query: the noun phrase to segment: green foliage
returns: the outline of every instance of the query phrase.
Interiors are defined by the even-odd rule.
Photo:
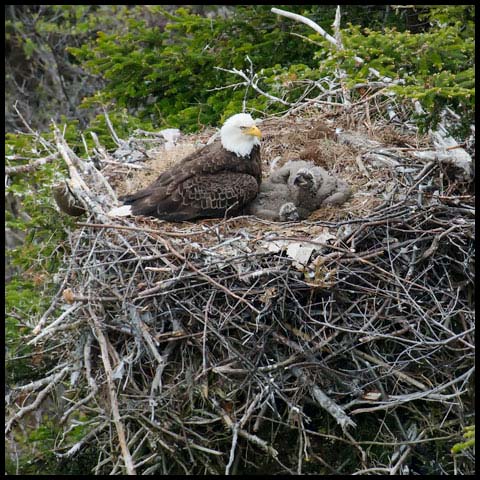
[[[19,201],[21,205],[22,215],[17,215],[11,211],[6,211],[6,227],[26,233],[25,242],[17,249],[8,252],[14,264],[23,268],[44,269],[48,271],[54,270],[57,264],[55,249],[46,250],[43,241],[47,239],[57,240],[64,236],[65,224],[58,221],[58,211],[54,206],[51,194],[51,187],[66,175],[66,168],[62,160],[57,159],[39,168],[17,174],[12,174],[9,178],[10,182],[6,187],[6,194]],[[19,134],[6,134],[6,151],[18,157],[27,159],[48,156],[49,152],[45,148],[30,137]],[[21,163],[16,160],[15,165]]]
[[[96,39],[81,46],[69,48],[70,53],[93,74],[102,76],[106,82],[105,87],[93,96],[84,99],[84,107],[114,102],[117,112],[127,109],[130,114],[155,127],[164,126],[178,127],[185,131],[196,130],[206,124],[217,124],[229,115],[240,110],[245,99],[250,109],[268,113],[280,112],[286,106],[270,100],[243,85],[240,78],[215,67],[248,71],[250,67],[247,56],[251,59],[255,72],[260,74],[259,88],[293,103],[305,92],[305,82],[332,75],[339,66],[348,74],[347,83],[351,88],[372,78],[368,67],[376,68],[381,75],[403,79],[406,83],[392,88],[399,98],[419,100],[428,114],[419,122],[422,128],[434,126],[442,110],[447,106],[461,115],[463,128],[472,123],[475,102],[474,79],[474,5],[425,7],[413,13],[425,26],[421,33],[411,33],[401,22],[402,10],[385,17],[385,10],[354,6],[345,9],[344,18],[356,20],[343,31],[344,50],[337,51],[322,37],[304,25],[279,16],[273,17],[268,6],[237,6],[230,16],[201,17],[183,7],[172,13],[159,6],[148,6],[149,13],[159,20],[160,25],[150,26],[141,14],[145,6],[128,10],[128,27],[122,34],[99,32]],[[289,10],[306,15],[330,30],[334,9],[321,6],[289,6]],[[354,59],[355,54],[365,59],[365,64],[359,66]],[[310,39],[306,42],[292,35],[291,31]],[[236,84],[234,88],[218,88]]]
[[[475,448],[475,425],[465,426],[464,430],[463,437],[466,441],[457,443],[453,446],[451,450],[452,454],[458,454],[469,448]]]
[[[214,67],[249,70],[248,55],[259,78],[259,86],[267,92],[293,102],[305,93],[305,82],[331,76],[339,66],[348,74],[347,83],[351,86],[372,78],[367,67],[374,67],[383,75],[405,80],[405,84],[392,88],[400,99],[418,99],[428,113],[419,123],[424,128],[435,125],[442,110],[447,106],[461,116],[463,128],[472,123],[474,114],[474,5],[400,6],[342,5],[342,24],[352,24],[342,31],[345,50],[337,51],[322,37],[303,24],[271,13],[271,5],[249,5],[230,7],[226,14],[219,6],[191,6],[173,11],[170,6],[58,5],[54,6],[11,6],[6,10],[7,96],[18,97],[18,84],[26,84],[26,96],[34,95],[43,108],[33,108],[28,114],[45,126],[51,116],[57,120],[61,114],[80,120],[82,128],[89,126],[106,133],[99,107],[109,106],[115,128],[128,132],[130,128],[178,127],[185,131],[194,131],[207,124],[217,124],[233,112],[239,112],[245,100],[250,109],[271,114],[281,111],[286,107],[280,103],[269,100],[241,84],[241,78]],[[336,7],[323,5],[288,5],[288,10],[307,16],[330,32]],[[357,65],[354,60],[355,54],[365,59],[365,64]],[[8,124],[15,123],[7,114]],[[220,88],[236,84],[235,88]],[[312,97],[319,92],[313,88]]]
[[[449,107],[462,116],[462,126],[468,128],[474,121],[475,104],[474,43],[474,5],[431,7],[421,16],[433,25],[427,32],[414,34],[407,30],[401,33],[394,28],[384,30],[383,32],[351,25],[345,30],[343,35],[345,50],[338,52],[332,52],[327,56],[323,53],[316,55],[321,61],[321,73],[326,73],[339,64],[349,73],[348,83],[350,87],[369,79],[369,66],[377,69],[381,75],[396,79],[402,78],[406,83],[391,88],[399,97],[418,100],[427,112],[420,123],[423,128],[434,127],[438,121],[440,113],[445,107]],[[354,59],[355,54],[364,59],[366,64],[358,65]],[[325,40],[317,40],[325,44]]]
[[[285,30],[286,21],[272,16],[269,6],[237,6],[233,15],[226,18],[219,16],[212,18],[196,15],[183,8],[172,14],[160,7],[149,7],[153,16],[165,19],[165,27],[149,27],[145,21],[130,21],[128,31],[123,35],[99,33],[95,42],[84,45],[80,48],[69,48],[70,52],[94,74],[101,74],[107,82],[106,86],[99,94],[84,100],[84,106],[90,106],[115,100],[117,107],[126,108],[142,119],[148,119],[155,126],[163,125],[181,128],[188,131],[196,130],[206,124],[215,123],[232,112],[239,112],[245,95],[243,88],[235,91],[214,89],[230,83],[231,75],[214,67],[245,69],[249,66],[246,61],[247,54],[256,68],[268,69],[279,64],[286,66],[311,61],[316,46],[298,40]],[[265,100],[249,92],[252,107],[260,110],[265,107]],[[308,27],[299,27],[301,33],[307,33]],[[296,12],[302,8],[291,6]]]
[[[18,450],[29,454],[22,455],[14,462],[6,455],[5,469],[7,474],[36,475],[40,474],[45,475],[87,475],[96,464],[98,453],[91,447],[84,448],[72,459],[59,459],[55,454],[56,441],[63,433],[55,418],[43,418],[40,426],[29,431],[27,435],[16,433],[15,440]],[[65,435],[67,441],[73,443],[84,436],[88,427],[84,425],[78,425]]]
[[[53,276],[62,263],[64,252],[63,243],[67,229],[72,227],[71,218],[57,213],[51,193],[51,188],[59,179],[64,178],[66,169],[61,160],[56,160],[30,172],[10,175],[6,191],[7,208],[5,212],[6,229],[22,236],[22,240],[13,248],[6,249],[6,262],[10,271],[15,273],[6,284],[5,291],[6,315],[6,344],[11,354],[7,359],[7,372],[8,382],[15,383],[24,378],[32,378],[32,372],[39,374],[38,369],[30,369],[27,358],[10,362],[9,358],[17,355],[24,356],[31,351],[25,344],[22,337],[29,332],[34,319],[40,317],[49,305],[51,296],[56,287]],[[25,163],[33,156],[43,157],[50,154],[43,144],[31,136],[19,134],[7,134],[5,146],[6,154],[27,160],[7,161],[8,165]]]
[[[5,469],[7,474],[14,474],[33,475],[37,474],[41,471],[43,474],[48,473],[55,473],[54,467],[52,468],[56,463],[53,451],[54,444],[54,440],[58,432],[55,432],[50,420],[50,425],[46,423],[26,435],[15,433],[14,438],[18,449],[23,452],[28,452],[29,454],[21,455],[17,458],[15,464],[12,460],[9,455],[5,455]]]

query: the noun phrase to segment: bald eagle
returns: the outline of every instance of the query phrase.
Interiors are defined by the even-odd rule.
[[[223,217],[226,213],[235,214],[239,212],[256,197],[261,182],[260,131],[249,114],[241,113],[232,116],[226,120],[220,131],[220,140],[207,145],[184,158],[168,170],[164,172],[149,186],[137,192],[120,198],[127,205],[131,205],[131,214],[150,216],[172,221],[180,221],[201,218]]]

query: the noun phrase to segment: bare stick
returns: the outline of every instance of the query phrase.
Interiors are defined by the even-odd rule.
[[[132,458],[126,442],[124,427],[120,416],[115,387],[112,375],[112,370],[108,352],[107,341],[103,333],[103,332],[97,316],[89,304],[89,309],[96,337],[101,349],[102,360],[105,369],[113,418],[116,428],[124,462],[128,476],[136,474]]]
[[[44,158],[40,158],[25,165],[13,166],[5,166],[5,174],[16,174],[21,173],[30,172],[39,168],[46,164],[51,162],[57,158],[58,158],[58,153],[54,153]],[[6,156],[5,158],[8,160],[16,160],[16,157],[12,157]]]
[[[339,49],[339,45],[336,39],[330,35],[320,26],[315,22],[308,18],[301,15],[290,12],[281,9],[275,8],[271,8],[272,13],[280,15],[305,24],[307,25],[321,35],[334,46]],[[359,57],[355,56],[354,58],[357,62],[364,63],[364,60]]]
[[[296,367],[291,368],[291,370],[300,381],[311,386],[312,390],[312,394],[315,401],[331,415],[334,417],[337,422],[342,428],[345,431],[348,426],[356,427],[356,423],[345,413],[343,409],[324,393],[318,386],[311,383],[300,369]]]
[[[64,377],[70,370],[70,366],[65,366],[61,371],[54,375],[48,378],[48,385],[42,390],[38,393],[34,401],[30,404],[22,408],[11,417],[6,424],[5,431],[6,435],[11,429],[15,422],[19,420],[28,413],[37,410],[40,405],[50,392]],[[30,386],[25,386],[24,389],[29,389],[34,388],[33,384],[28,385]],[[46,379],[42,380],[43,383]]]

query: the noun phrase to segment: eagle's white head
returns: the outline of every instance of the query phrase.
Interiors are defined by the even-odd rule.
[[[246,156],[250,154],[253,147],[260,144],[259,138],[261,137],[261,133],[250,114],[243,113],[239,113],[228,118],[223,125],[220,132],[221,140],[223,147],[239,156]]]

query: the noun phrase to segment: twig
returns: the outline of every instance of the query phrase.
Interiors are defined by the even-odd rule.
[[[336,48],[339,48],[339,44],[337,40],[326,32],[325,30],[316,23],[310,19],[301,15],[290,12],[281,9],[275,8],[271,8],[272,13],[287,17],[296,21],[303,23],[307,25],[321,35]],[[359,57],[355,56],[354,59],[358,62],[363,64],[364,60]]]
[[[48,163],[49,163],[58,158],[58,151],[46,157],[40,158],[36,160],[32,161],[25,165],[13,166],[5,166],[5,174],[14,174],[30,172],[39,168]],[[7,156],[6,155],[6,159],[9,160],[18,159]]]
[[[47,386],[38,393],[34,401],[30,404],[24,407],[22,407],[7,421],[5,429],[5,434],[8,434],[12,428],[14,424],[28,413],[37,410],[40,405],[50,392],[64,377],[70,370],[70,366],[66,366],[58,373],[40,381],[20,388],[17,390],[29,390],[38,388],[38,386],[48,382]]]
[[[291,370],[294,374],[302,383],[307,384],[311,387],[313,397],[317,403],[331,415],[332,415],[345,432],[348,427],[356,427],[356,423],[352,420],[349,417],[339,405],[338,405],[330,398],[316,385],[309,382],[306,376],[302,371],[302,370],[296,367],[292,367]]]
[[[88,307],[96,337],[101,349],[101,354],[107,380],[112,413],[125,466],[128,475],[135,475],[136,473],[131,455],[126,442],[124,427],[121,419],[117,400],[116,391],[112,376],[112,370],[108,353],[107,341],[104,335],[98,319],[90,304]]]

